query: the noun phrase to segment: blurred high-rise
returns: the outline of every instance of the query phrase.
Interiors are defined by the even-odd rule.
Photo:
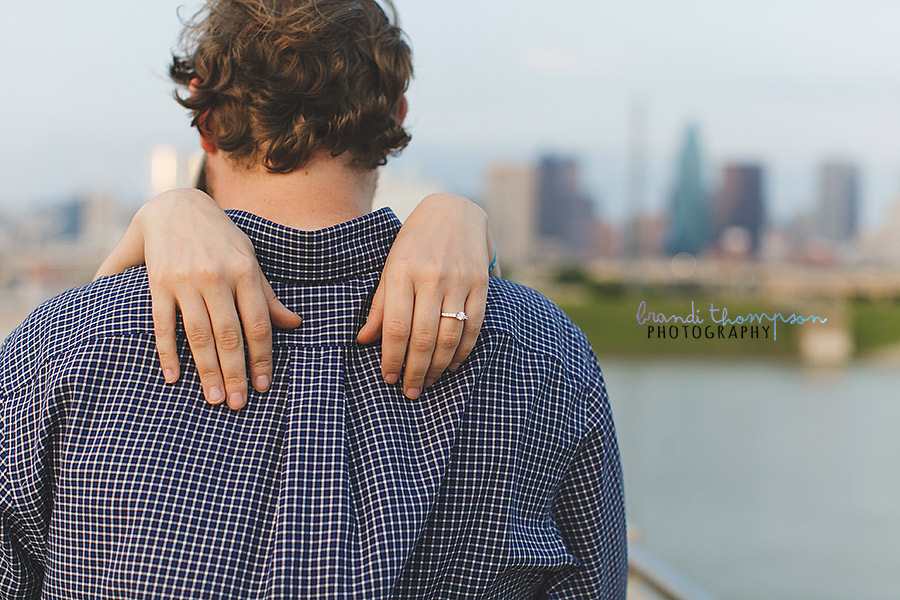
[[[754,253],[759,251],[762,231],[765,221],[764,172],[762,166],[755,164],[728,164],[723,168],[721,182],[714,203],[715,232],[722,244],[726,246],[726,250]]]
[[[710,244],[711,217],[708,194],[704,185],[702,160],[697,127],[691,124],[687,129],[681,151],[677,163],[677,173],[671,197],[670,223],[666,248],[669,253],[674,254],[685,252],[696,255]]]
[[[593,205],[583,190],[578,163],[573,159],[546,155],[536,164],[498,164],[489,169],[485,201],[485,207],[491,219],[491,225],[502,261],[508,265],[523,265],[542,260],[577,260],[591,256],[598,247],[597,239],[599,228]]]
[[[545,156],[540,161],[538,169],[538,233],[546,245],[571,258],[580,258],[589,250],[593,225],[595,221],[593,206],[583,190],[578,163],[574,159],[555,156]]]
[[[489,169],[485,202],[485,208],[491,219],[491,230],[504,264],[516,267],[530,263],[537,257],[537,211],[538,171],[535,166],[524,164],[498,164]]]
[[[831,161],[822,165],[819,173],[820,209],[819,218],[819,232],[823,238],[831,242],[847,242],[855,235],[858,225],[858,207],[859,203],[858,194],[858,172],[855,165],[844,162]]]

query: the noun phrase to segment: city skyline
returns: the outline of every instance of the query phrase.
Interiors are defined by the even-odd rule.
[[[697,122],[703,135],[707,163],[714,173],[728,162],[752,162],[765,165],[772,220],[782,223],[817,206],[817,165],[826,160],[847,160],[859,166],[861,224],[876,224],[900,194],[900,75],[900,44],[890,24],[900,18],[900,5],[884,2],[758,2],[753,5],[697,0],[671,5],[641,1],[613,6],[562,0],[549,9],[545,3],[500,1],[486,5],[464,0],[449,6],[398,0],[401,23],[411,36],[418,76],[410,92],[413,145],[390,169],[395,174],[417,173],[460,193],[479,195],[490,162],[531,159],[547,153],[574,155],[581,160],[588,195],[596,200],[606,218],[622,222],[629,214],[629,115],[635,102],[645,107],[646,182],[642,209],[650,213],[666,204],[676,173],[674,157],[686,122]],[[183,110],[174,103],[164,71],[180,25],[174,4],[137,0],[126,5],[108,0],[95,0],[87,5],[60,4],[49,11],[26,3],[10,5],[0,46],[7,57],[28,56],[28,60],[4,60],[3,74],[17,92],[0,101],[0,130],[8,142],[0,152],[4,185],[0,192],[0,211],[18,204],[99,190],[144,200],[151,193],[146,164],[152,149],[163,142],[188,153],[197,147]],[[44,34],[36,37],[21,23],[41,23]],[[199,4],[191,0],[179,12],[187,18]]]

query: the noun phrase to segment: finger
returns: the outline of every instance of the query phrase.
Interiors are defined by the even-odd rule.
[[[365,344],[373,343],[380,337],[384,320],[384,286],[382,279],[379,283],[374,294],[371,307],[365,324],[358,334],[357,339],[358,343]]]
[[[415,305],[403,380],[404,394],[411,399],[418,398],[423,387],[424,379],[432,360],[439,326],[442,298],[432,291],[419,291],[415,298]]]
[[[271,384],[273,372],[272,349],[272,325],[266,293],[260,281],[256,281],[257,285],[247,284],[238,287],[236,294],[236,301],[240,319],[246,339],[251,381],[255,389],[260,392],[267,392]],[[228,380],[226,374],[226,386]]]
[[[384,298],[384,311],[382,333],[382,373],[385,380],[390,384],[396,383],[399,379],[407,349],[411,327],[413,312],[414,290],[411,282],[406,277],[400,277],[385,287]]]
[[[466,313],[468,318],[464,323],[462,337],[449,366],[451,371],[456,371],[470,354],[476,342],[482,327],[486,306],[488,287],[488,282],[484,281],[471,291],[466,301]]]
[[[236,300],[230,289],[223,286],[213,290],[209,290],[204,298],[209,314],[215,341],[215,349],[225,386],[226,401],[229,408],[237,410],[245,406],[248,388],[244,346],[244,335],[241,329],[241,323],[236,308]],[[271,349],[271,338],[269,338],[269,346]]]
[[[463,331],[465,321],[461,321],[455,318],[444,317],[439,320],[435,349],[424,382],[424,387],[428,388],[435,383],[450,363],[459,345]],[[444,300],[441,311],[445,313],[457,313],[465,307],[465,298],[455,295],[452,300]]]
[[[194,362],[196,366],[207,401],[212,404],[221,404],[225,399],[225,388],[218,359],[213,332],[208,309],[204,301],[198,294],[194,293],[182,298],[180,304],[185,329]]]
[[[272,324],[276,327],[283,329],[293,329],[299,326],[302,321],[301,317],[289,309],[279,300],[271,286],[260,270],[263,291],[266,301],[269,315]]]
[[[150,289],[151,293],[152,314],[156,343],[156,347],[165,381],[170,384],[176,382],[180,376],[180,365],[175,334],[176,318],[176,304],[174,298],[166,292],[157,290],[151,285]]]

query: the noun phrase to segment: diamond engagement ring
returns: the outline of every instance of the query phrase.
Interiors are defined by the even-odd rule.
[[[454,318],[460,321],[466,321],[468,317],[465,312],[461,311],[455,313],[446,313],[442,312],[440,317]]]

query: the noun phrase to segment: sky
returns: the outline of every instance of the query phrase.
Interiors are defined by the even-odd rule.
[[[759,0],[755,1],[707,0],[601,2],[512,0],[395,1],[415,53],[416,78],[410,90],[412,145],[389,169],[399,176],[417,176],[476,198],[482,193],[487,164],[533,160],[549,152],[579,158],[586,188],[603,215],[618,221],[635,212],[660,210],[672,185],[676,155],[687,123],[697,123],[711,187],[722,164],[733,161],[757,161],[766,167],[767,204],[772,221],[782,222],[816,205],[818,164],[829,159],[851,160],[861,168],[864,223],[876,224],[900,195],[900,64],[900,2],[875,0]],[[79,3],[48,0],[41,3],[9,2],[0,25],[0,70],[5,89],[0,101],[0,210],[11,211],[88,192],[106,190],[133,201],[148,199],[150,154],[155,145],[168,143],[187,155],[198,147],[184,111],[173,101],[165,70],[180,29],[178,14],[191,15],[200,3],[159,0],[89,0]],[[636,138],[646,147],[647,191],[635,207],[628,192],[629,149]],[[634,137],[634,106],[643,106],[645,135]]]

